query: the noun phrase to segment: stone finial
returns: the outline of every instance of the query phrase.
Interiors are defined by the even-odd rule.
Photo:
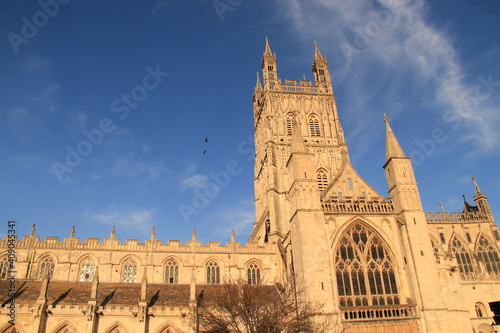
[[[231,234],[231,241],[234,242],[235,240],[235,233],[234,229],[232,229]]]
[[[73,225],[71,230],[70,237],[75,237],[75,225]]]
[[[33,224],[30,232],[30,236],[35,236],[36,224]]]
[[[445,213],[444,207],[442,202],[439,202],[439,203],[441,210],[442,213]]]
[[[115,238],[115,232],[116,234],[115,226],[112,226],[110,238],[113,238],[111,239]]]
[[[155,227],[153,225],[151,233],[151,240],[154,240],[156,235]]]
[[[384,113],[383,116],[384,122],[388,123],[389,121],[389,119],[386,113]]]
[[[194,228],[192,234],[192,239],[194,242],[197,238],[197,235],[196,228]]]

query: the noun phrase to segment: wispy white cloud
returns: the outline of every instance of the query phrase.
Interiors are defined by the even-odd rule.
[[[122,156],[117,159],[114,166],[111,171],[112,175],[117,178],[134,177],[142,177],[146,181],[150,181],[158,179],[161,175],[168,171],[165,165],[162,160],[148,161],[142,160],[138,158],[134,158],[133,154],[126,157]]]
[[[29,113],[25,108],[19,107],[8,111],[7,118],[7,125],[15,125],[19,123],[27,117]]]
[[[157,1],[154,8],[150,14],[153,15],[155,15],[157,11],[166,6],[172,1],[170,0],[159,0],[161,1]]]
[[[120,227],[135,230],[143,234],[148,234],[152,227],[151,221],[155,212],[154,210],[139,209],[131,210],[130,209],[120,213],[120,210],[112,206],[105,212],[96,213],[90,210],[87,210],[84,215],[85,218],[96,221],[102,224],[112,226],[116,226],[118,233]]]
[[[366,79],[367,72],[375,71],[382,76],[379,82],[389,82],[394,88],[408,80],[404,73],[411,75],[416,88],[429,91],[430,99],[426,102],[439,111],[441,118],[440,123],[445,122],[444,113],[462,119],[460,127],[463,140],[474,144],[482,153],[498,149],[500,140],[500,133],[495,125],[500,121],[500,116],[492,105],[492,101],[482,100],[480,105],[467,105],[475,97],[475,89],[481,82],[465,80],[465,71],[454,45],[453,37],[447,31],[439,30],[429,21],[424,0],[402,1],[391,0],[349,1],[312,0],[306,3],[298,0],[277,0],[281,10],[285,12],[302,38],[309,39],[314,38],[321,39],[325,45],[320,45],[323,49],[332,48],[328,53],[338,55],[334,60],[338,67],[332,68],[340,81],[352,92],[353,98],[358,103],[355,113],[358,133],[363,130],[373,118],[372,102],[374,98],[381,98],[378,93],[372,98],[359,100],[359,96],[366,96],[366,91],[359,91]],[[398,96],[399,90],[390,91],[391,87],[384,86],[386,98],[399,105],[398,110],[404,107],[405,102]],[[447,124],[450,131],[451,125]]]
[[[12,157],[12,159],[15,164],[24,169],[32,169],[41,165],[47,165],[49,164],[47,160],[43,159],[41,156],[37,155],[16,155]]]
[[[196,188],[200,189],[205,187],[207,184],[209,179],[206,175],[196,174],[182,180],[181,181],[181,185],[185,188]]]
[[[247,200],[245,201],[236,202],[229,207],[226,206],[216,211],[216,218],[218,227],[213,230],[213,235],[229,237],[233,229],[237,237],[242,234],[248,236],[252,229],[255,221],[255,209],[253,200]]]

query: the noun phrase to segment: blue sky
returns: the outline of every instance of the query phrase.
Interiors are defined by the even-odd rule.
[[[280,79],[312,79],[313,42],[317,40],[322,54],[328,58],[340,115],[350,149],[351,161],[359,173],[382,194],[388,194],[382,167],[385,156],[385,135],[382,114],[386,112],[406,154],[412,157],[425,211],[439,211],[440,200],[446,211],[462,211],[462,193],[471,201],[473,189],[470,177],[474,175],[496,214],[500,214],[500,176],[498,172],[500,132],[500,30],[498,1],[375,1],[279,0],[267,1],[233,0],[94,1],[44,0],[37,2],[7,0],[0,2],[0,157],[0,222],[0,234],[6,234],[8,220],[16,220],[18,236],[28,235],[32,224],[37,223],[36,235],[68,237],[73,224],[78,238],[106,238],[115,224],[117,238],[147,240],[154,225],[157,239],[190,240],[193,227],[198,229],[198,239],[228,241],[233,227],[238,241],[245,242],[254,222],[253,181],[253,126],[251,98],[267,35],[278,58],[278,72]]]

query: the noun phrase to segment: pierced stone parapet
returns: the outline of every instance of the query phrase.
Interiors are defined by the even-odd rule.
[[[394,212],[394,206],[390,198],[372,198],[368,199],[363,197],[361,198],[354,199],[347,197],[345,197],[341,200],[336,197],[332,197],[331,199],[322,201],[322,206],[323,210],[327,213],[354,213],[385,214]]]
[[[461,222],[483,222],[490,221],[487,215],[479,212],[462,212],[464,213],[452,212],[448,213],[448,212],[442,213],[444,212],[425,212],[427,223],[437,223],[450,222],[454,223]]]
[[[346,322],[357,321],[373,321],[377,320],[406,319],[417,318],[417,314],[415,306],[411,305],[388,305],[384,306],[372,306],[342,307],[340,308],[342,321]]]

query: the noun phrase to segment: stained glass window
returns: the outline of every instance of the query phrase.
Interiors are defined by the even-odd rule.
[[[395,273],[395,265],[389,251],[387,246],[379,235],[371,228],[361,223],[357,222],[345,231],[342,236],[336,250],[335,260],[336,278],[341,307],[354,306],[385,305],[400,304]]]

